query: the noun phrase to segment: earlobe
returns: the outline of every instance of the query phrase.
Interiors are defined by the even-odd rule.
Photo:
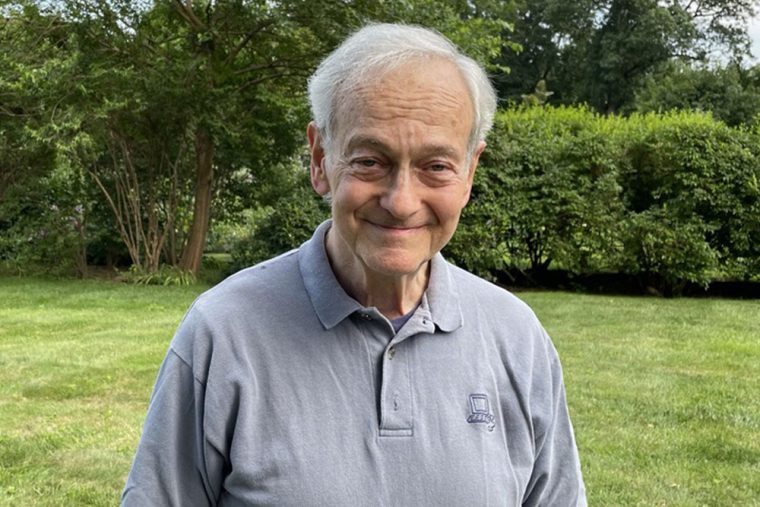
[[[318,194],[324,196],[330,192],[329,182],[327,178],[325,166],[326,164],[326,158],[320,135],[317,127],[314,122],[310,122],[307,128],[307,135],[310,151],[310,177],[312,186]]]

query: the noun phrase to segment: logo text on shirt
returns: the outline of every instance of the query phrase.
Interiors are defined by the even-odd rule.
[[[488,431],[493,431],[495,424],[495,416],[491,413],[490,404],[487,395],[478,393],[469,395],[469,405],[470,413],[467,419],[467,422],[473,424],[486,424]]]

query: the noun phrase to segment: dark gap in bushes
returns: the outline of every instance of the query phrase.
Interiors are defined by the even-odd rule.
[[[528,289],[561,290],[594,294],[617,295],[649,295],[671,297],[677,295],[691,297],[714,297],[744,299],[760,299],[760,282],[736,281],[713,281],[707,287],[693,283],[686,283],[678,294],[662,290],[640,276],[620,273],[604,273],[578,274],[562,270],[550,270],[533,274],[515,270],[499,273],[495,280],[497,284],[516,292]]]

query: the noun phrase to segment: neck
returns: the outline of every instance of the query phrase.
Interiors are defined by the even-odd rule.
[[[345,248],[341,248],[336,234],[328,231],[326,242],[326,249],[332,269],[341,285],[348,294],[366,307],[374,306],[385,316],[390,319],[401,317],[414,310],[418,305],[427,286],[429,275],[430,261],[423,264],[415,272],[397,275],[381,273],[371,270]]]

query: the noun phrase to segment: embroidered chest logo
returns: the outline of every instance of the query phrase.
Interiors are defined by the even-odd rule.
[[[486,424],[488,431],[493,431],[495,424],[495,418],[491,411],[490,404],[487,395],[483,394],[470,394],[469,397],[470,413],[467,419],[467,422],[473,424]]]

